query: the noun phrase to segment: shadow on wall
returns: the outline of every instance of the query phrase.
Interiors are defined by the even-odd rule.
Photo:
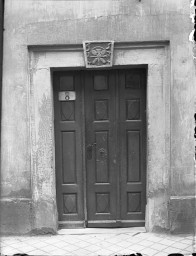
[[[195,0],[194,4],[195,8],[195,12],[194,23],[194,40],[196,44],[196,0]]]
[[[195,42],[195,46],[193,47],[196,47],[196,0],[194,2],[195,9],[194,24],[194,33],[193,37]],[[196,113],[194,114],[195,124],[194,134],[195,144],[195,163],[196,161]],[[195,108],[196,106],[196,101],[195,103]],[[193,54],[195,55],[195,53]],[[196,56],[193,56],[195,57],[196,57]],[[196,112],[196,109],[195,110]]]
[[[195,162],[196,160],[196,113],[194,114],[195,124],[194,132],[195,146]]]

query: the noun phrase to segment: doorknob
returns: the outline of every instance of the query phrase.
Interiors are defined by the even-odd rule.
[[[92,159],[92,154],[93,146],[97,145],[95,144],[97,143],[91,143],[93,144],[88,144],[87,149],[87,159],[90,160]]]

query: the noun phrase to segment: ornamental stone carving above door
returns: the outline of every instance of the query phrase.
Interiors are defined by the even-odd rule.
[[[112,41],[84,41],[83,44],[84,55],[86,68],[95,68],[110,67],[114,64],[112,64],[113,60],[113,54],[114,42]]]

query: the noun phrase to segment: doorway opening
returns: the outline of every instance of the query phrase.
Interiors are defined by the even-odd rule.
[[[146,77],[147,72],[145,67],[127,67],[118,69],[102,70],[78,70],[54,71],[53,76],[54,100],[56,181],[58,215],[60,227],[120,227],[145,226],[146,186]]]

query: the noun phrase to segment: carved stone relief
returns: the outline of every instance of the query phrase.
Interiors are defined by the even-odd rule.
[[[84,55],[86,68],[94,68],[111,67],[112,65],[113,60],[113,56],[114,42],[112,41],[84,41],[83,44]]]

